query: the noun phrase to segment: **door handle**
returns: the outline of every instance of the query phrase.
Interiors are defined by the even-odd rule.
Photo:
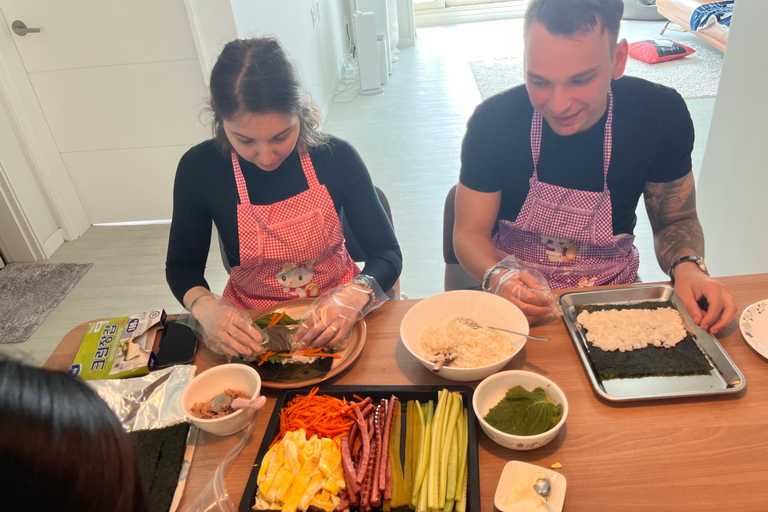
[[[15,20],[12,24],[12,28],[13,32],[20,36],[24,36],[28,33],[38,33],[41,31],[40,28],[28,28],[24,22],[20,20]]]

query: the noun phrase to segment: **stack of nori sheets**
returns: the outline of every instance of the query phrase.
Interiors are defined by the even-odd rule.
[[[149,512],[166,512],[170,509],[177,486],[185,454],[187,438],[190,426],[186,421],[166,428],[135,431],[129,434],[136,446],[140,477],[144,488],[148,504]]]
[[[653,376],[707,375],[713,367],[689,332],[685,339],[672,348],[651,346],[626,352],[614,351],[605,351],[587,342],[588,353],[596,372],[601,379],[634,378]],[[676,308],[670,301],[650,301],[639,303],[620,305],[612,304],[575,306],[577,316],[583,311],[619,310],[630,309],[656,309],[666,307]],[[581,327],[582,331],[586,334],[587,330]]]

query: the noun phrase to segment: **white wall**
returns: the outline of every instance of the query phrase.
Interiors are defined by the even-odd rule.
[[[237,36],[241,38],[270,35],[277,36],[295,62],[310,93],[325,117],[330,103],[346,52],[348,43],[344,25],[344,11],[341,0],[230,0],[237,30]],[[311,8],[316,2],[320,6],[320,22],[316,27],[312,27]]]
[[[766,150],[768,135],[768,53],[764,49],[764,21],[768,15],[768,2],[756,1],[743,1],[736,3],[708,140],[698,185],[698,209],[705,234],[707,263],[714,275],[737,275],[768,272],[768,196],[768,161]]]
[[[205,83],[209,83],[210,72],[225,43],[237,38],[237,30],[231,7],[230,0],[185,0],[185,5],[192,29],[193,37],[203,72]]]

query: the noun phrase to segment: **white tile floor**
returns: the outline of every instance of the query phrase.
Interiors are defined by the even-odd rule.
[[[368,166],[375,182],[387,195],[391,203],[397,233],[404,256],[404,268],[401,280],[403,291],[415,299],[441,292],[443,287],[442,216],[445,194],[458,180],[460,146],[467,119],[481,99],[468,64],[472,60],[508,57],[522,53],[522,19],[419,29],[416,46],[402,49],[389,83],[381,96],[350,98],[349,93],[341,94],[330,110],[326,123],[327,131],[348,140],[358,149]],[[124,315],[161,307],[172,314],[182,310],[165,283],[164,267],[169,225],[122,227],[92,227],[78,240],[64,244],[49,261],[56,262],[93,263],[93,267],[27,342],[11,346],[0,344],[0,352],[20,355],[32,364],[42,365],[63,336],[72,328],[91,319]],[[665,279],[653,257],[651,232],[641,203],[636,242],[641,252],[641,275],[645,281]],[[697,99],[688,102],[696,126],[697,140],[694,152],[694,171],[698,174],[715,99]],[[214,236],[206,276],[214,291],[222,292],[227,279]],[[630,41],[655,37],[664,24],[655,22],[630,22],[622,24],[622,35]],[[689,34],[674,33],[667,35],[683,42],[698,39]]]

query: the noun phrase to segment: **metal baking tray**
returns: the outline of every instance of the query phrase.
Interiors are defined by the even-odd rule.
[[[468,468],[467,511],[480,511],[479,461],[477,435],[477,422],[472,403],[473,388],[466,386],[449,385],[441,386],[375,386],[353,385],[338,385],[336,386],[320,386],[317,393],[342,398],[350,398],[355,394],[364,397],[370,396],[375,403],[381,399],[388,399],[394,394],[404,406],[410,400],[418,400],[423,403],[430,400],[437,402],[438,392],[443,389],[461,393],[463,404],[468,413]],[[313,387],[283,391],[279,396],[254,464],[239,507],[239,512],[252,512],[258,485],[257,480],[261,463],[272,441],[279,430],[279,413],[288,402],[298,395],[307,395]],[[406,420],[405,408],[401,416],[402,428],[401,449],[401,460],[405,460]],[[392,512],[409,512],[407,507],[392,509]]]
[[[673,288],[668,285],[646,285],[611,289],[574,292],[563,294],[559,301],[563,311],[563,318],[592,385],[597,394],[609,401],[628,401],[722,394],[739,392],[746,387],[746,381],[744,377],[714,336],[694,324],[681,301],[675,296]],[[595,370],[589,356],[585,334],[577,324],[575,307],[583,305],[616,304],[638,303],[649,301],[671,301],[682,316],[687,328],[713,367],[709,374],[688,376],[658,376],[634,378],[601,379]]]

